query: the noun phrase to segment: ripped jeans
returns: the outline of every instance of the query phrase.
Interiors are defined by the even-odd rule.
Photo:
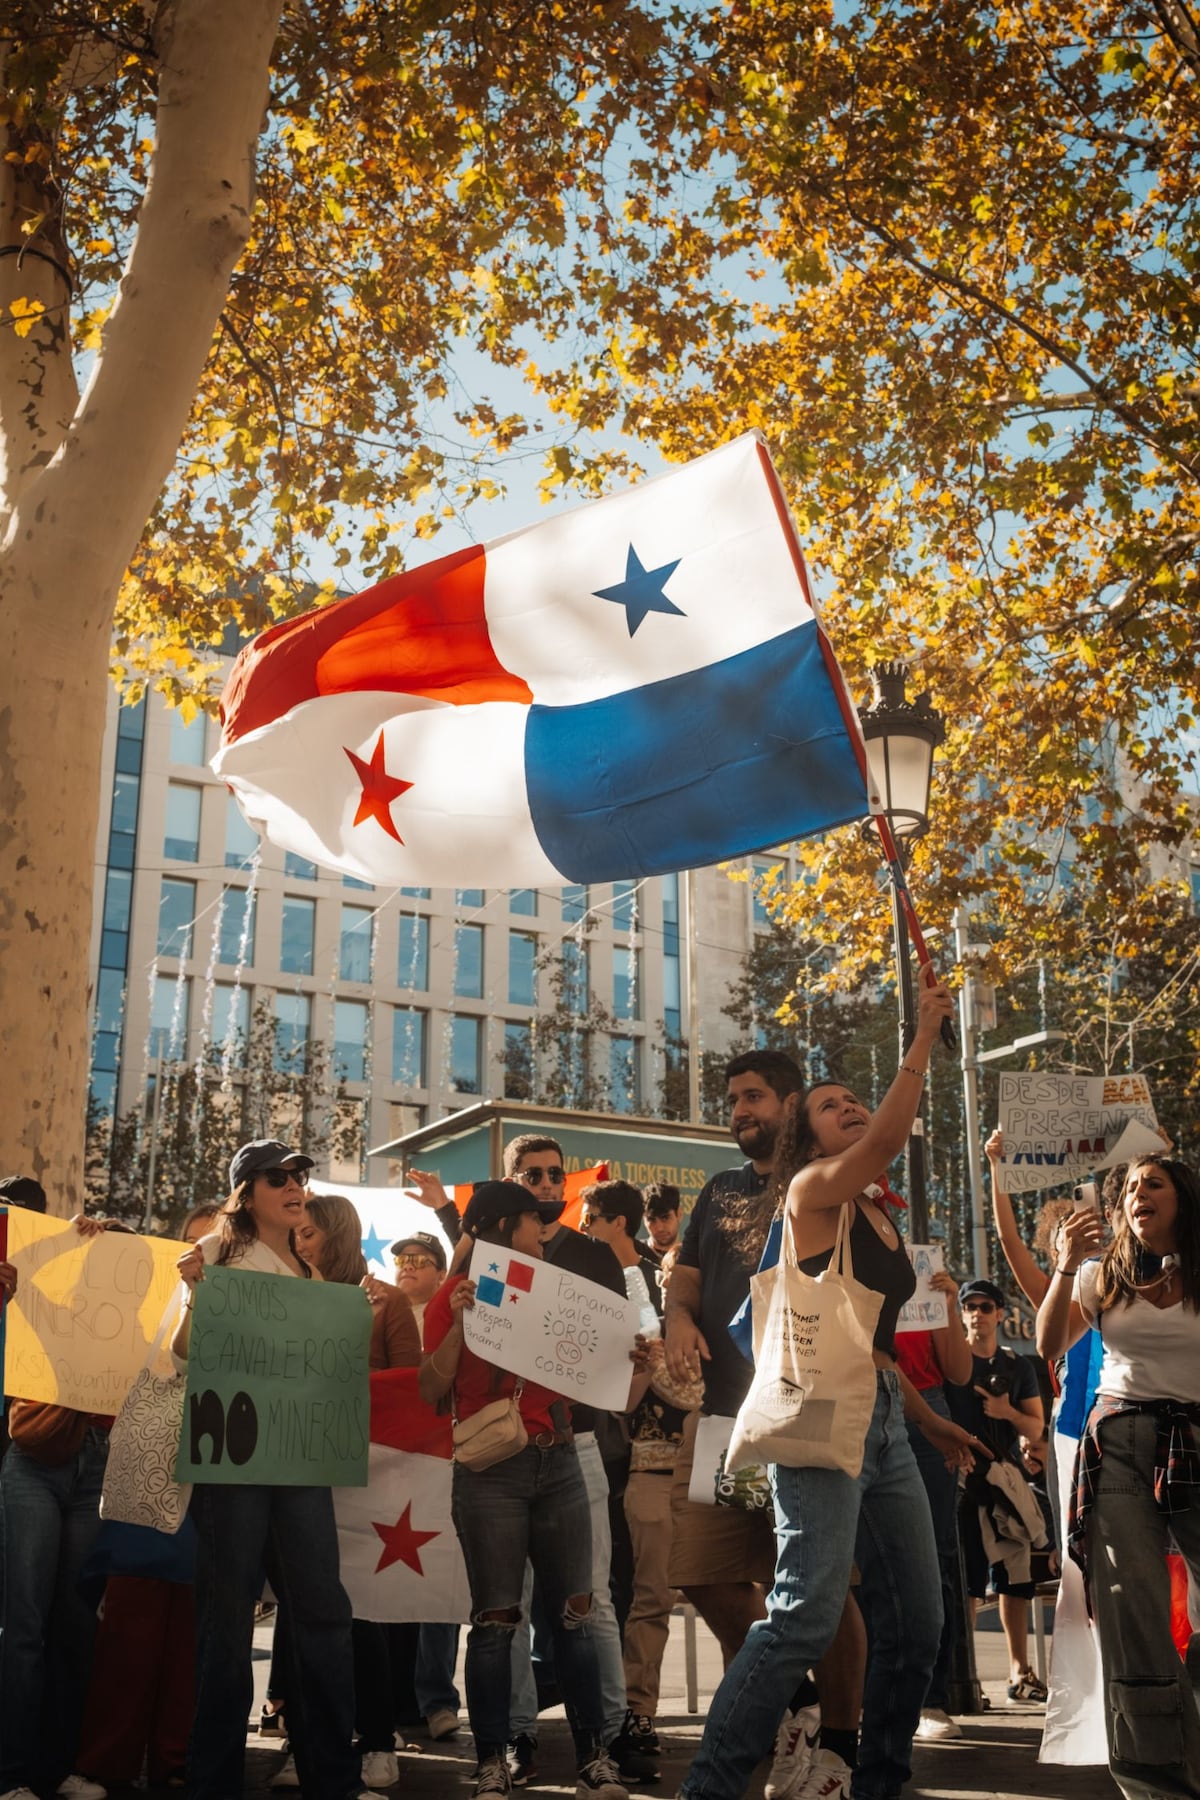
[[[452,1517],[463,1551],[471,1593],[472,1621],[464,1660],[467,1704],[478,1759],[503,1753],[508,1739],[511,1682],[510,1641],[521,1614],[522,1586],[527,1558],[531,1562],[552,1622],[556,1670],[580,1764],[590,1759],[601,1744],[603,1717],[598,1661],[586,1611],[568,1605],[591,1594],[591,1544],[589,1500],[573,1444],[556,1444],[541,1449],[532,1442],[518,1454],[483,1471],[453,1467]],[[513,1615],[506,1623],[486,1618],[497,1613]]]
[[[1086,1547],[1093,1607],[1098,1632],[1106,1696],[1110,1771],[1126,1800],[1160,1800],[1164,1796],[1200,1796],[1200,1719],[1191,1680],[1172,1640],[1169,1578],[1166,1559],[1168,1525],[1186,1561],[1193,1586],[1200,1580],[1200,1508],[1194,1503],[1168,1520],[1153,1498],[1156,1421],[1151,1415],[1130,1413],[1106,1419],[1099,1429],[1103,1454],[1096,1496],[1088,1520]]]

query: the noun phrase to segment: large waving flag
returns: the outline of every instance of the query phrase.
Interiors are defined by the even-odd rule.
[[[366,1488],[334,1490],[342,1580],[356,1618],[386,1622],[462,1622],[470,1617],[469,1588],[459,1543],[451,1521],[451,1419],[420,1401],[415,1369],[396,1369],[371,1374],[369,1479]]]
[[[268,631],[240,654],[222,700],[222,742],[214,763],[254,825],[284,849],[374,882],[494,886],[610,880],[698,867],[866,816],[866,763],[856,717],[811,600],[803,560],[766,447],[751,433],[673,472],[489,544],[457,553]]]

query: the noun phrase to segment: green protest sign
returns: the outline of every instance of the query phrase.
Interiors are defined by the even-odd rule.
[[[227,1484],[366,1486],[369,1428],[368,1354],[373,1314],[364,1292],[357,1287],[264,1274],[237,1268],[209,1267],[195,1289],[183,1421],[176,1471],[178,1481]]]

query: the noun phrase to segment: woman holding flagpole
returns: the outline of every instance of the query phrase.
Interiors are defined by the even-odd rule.
[[[247,1718],[253,1698],[251,1658],[254,1613],[265,1575],[288,1620],[287,1718],[290,1743],[307,1800],[353,1800],[363,1789],[358,1756],[353,1747],[354,1699],[350,1604],[339,1579],[339,1555],[331,1492],[328,1487],[198,1484],[190,1508],[197,1530],[196,1591],[197,1631],[196,1706],[188,1756],[189,1800],[226,1800],[242,1792]],[[210,1265],[228,1265],[279,1278],[318,1278],[296,1254],[295,1231],[304,1222],[304,1199],[311,1159],[274,1140],[243,1144],[230,1161],[231,1196],[220,1212],[218,1228],[179,1258],[178,1268],[189,1291],[172,1347],[179,1359],[188,1356],[193,1290]]]
[[[589,1500],[572,1440],[566,1401],[536,1383],[515,1379],[482,1360],[465,1344],[463,1313],[475,1304],[469,1259],[429,1301],[424,1320],[425,1358],[421,1368],[421,1396],[432,1404],[450,1397],[457,1427],[451,1515],[462,1546],[471,1594],[472,1617],[466,1659],[467,1702],[478,1762],[475,1794],[479,1800],[511,1793],[512,1780],[506,1754],[511,1694],[510,1640],[520,1620],[525,1561],[531,1562],[553,1625],[556,1668],[576,1747],[578,1800],[628,1800],[617,1769],[603,1745],[603,1708],[595,1645],[586,1627],[592,1603]],[[488,1181],[478,1185],[463,1217],[464,1232],[474,1245],[499,1245],[540,1260],[543,1213],[526,1188],[510,1181]],[[493,1461],[469,1466],[474,1453],[459,1441],[463,1427],[480,1426],[485,1411],[497,1414],[495,1430],[509,1434]]]

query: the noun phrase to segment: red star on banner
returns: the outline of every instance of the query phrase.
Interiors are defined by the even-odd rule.
[[[369,819],[374,819],[389,836],[399,843],[404,844],[391,816],[390,804],[414,785],[389,775],[385,767],[384,733],[381,727],[369,764],[348,748],[344,748],[362,784],[362,792],[353,823],[355,827]]]
[[[415,1528],[411,1521],[412,1504],[410,1500],[395,1524],[390,1526],[377,1522],[372,1522],[374,1529],[382,1541],[384,1548],[376,1568],[377,1574],[400,1560],[419,1575],[425,1574],[418,1554],[423,1545],[439,1535],[438,1531],[423,1532]]]

